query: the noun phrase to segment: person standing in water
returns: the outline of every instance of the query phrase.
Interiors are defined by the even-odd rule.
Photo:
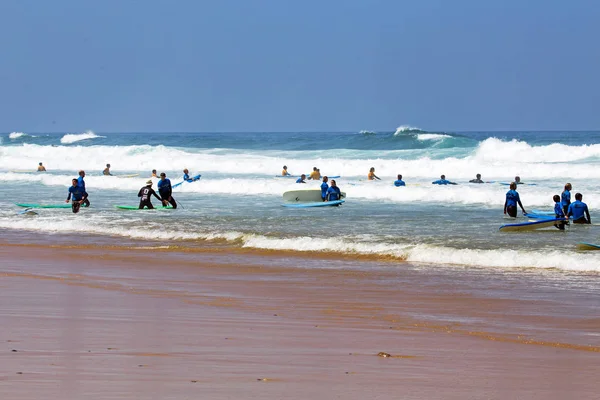
[[[68,203],[71,199],[72,205],[72,209],[73,213],[77,213],[82,203],[86,200],[88,195],[82,187],[78,185],[78,178],[73,178],[72,181],[72,185],[68,191],[68,196],[65,202]]]
[[[516,191],[517,185],[514,181],[510,185],[510,190],[506,194],[506,198],[504,206],[504,214],[507,214],[513,218],[517,217],[517,204],[519,205],[523,213],[523,214],[527,214],[521,202],[518,192]]]
[[[375,174],[375,168],[373,167],[371,167],[368,174],[368,180],[380,180],[380,178],[376,175]]]
[[[432,182],[432,184],[441,185],[457,185],[457,183],[453,182],[450,181],[445,179],[445,175],[441,175],[440,179]]]
[[[106,164],[106,168],[103,171],[103,175],[108,176],[112,176],[112,174],[110,172],[110,164]]]
[[[329,188],[328,181],[328,177],[326,176],[324,176],[322,180],[322,183],[320,187],[321,189],[321,196],[323,201],[326,201],[327,196],[327,192]]]
[[[82,203],[83,207],[89,207],[90,205],[89,197],[87,195],[86,187],[84,179],[85,175],[85,171],[81,170],[80,170],[78,174],[80,176],[77,178],[78,184],[78,186],[82,188],[85,193],[86,191],[86,196]]]
[[[589,210],[586,204],[582,202],[582,197],[583,197],[581,193],[575,193],[575,201],[569,205],[567,216],[569,217],[573,216],[573,223],[578,224],[591,224],[591,219],[590,215]]]
[[[342,196],[341,197],[341,192],[339,188],[336,184],[336,181],[332,179],[331,181],[331,185],[327,191],[327,194],[326,201],[333,201],[340,200]]]
[[[561,206],[562,204],[563,211],[566,215],[568,212],[569,205],[571,204],[571,195],[570,191],[572,190],[572,186],[570,182],[564,185],[564,190],[561,194]]]
[[[313,171],[311,172],[309,177],[307,178],[310,180],[320,180],[321,178],[320,172],[318,168],[317,167],[313,167]]]
[[[162,200],[163,206],[168,206],[166,205],[170,203],[173,208],[177,208],[176,200],[172,196],[172,189],[170,180],[166,176],[166,175],[163,171],[160,175],[160,179],[158,183],[158,189],[160,196]]]
[[[483,179],[482,181],[481,178],[481,174],[477,173],[479,174],[476,174],[476,178],[469,181],[469,183],[484,183]]]
[[[405,186],[406,186],[405,182],[402,179],[402,175],[400,174],[397,175],[397,180],[393,182],[396,187]]]
[[[296,181],[296,183],[306,183],[305,181],[306,177],[305,173],[304,175],[303,173]]]
[[[43,166],[42,162],[39,162],[37,169],[38,172],[46,172],[46,168]]]
[[[162,202],[162,200],[156,193],[152,188],[152,184],[153,184],[152,180],[148,180],[145,186],[140,189],[138,193],[138,197],[140,197],[139,209],[143,209],[145,206],[149,209],[154,209],[154,208],[151,202],[151,195],[155,196],[158,200]]]
[[[150,172],[152,172],[151,177],[152,178],[158,178],[156,169],[154,169]]]

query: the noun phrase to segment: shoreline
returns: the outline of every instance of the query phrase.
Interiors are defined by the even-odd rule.
[[[582,294],[513,282],[511,277],[491,274],[473,275],[467,283],[438,271],[407,267],[399,271],[380,269],[365,271],[289,266],[290,257],[252,254],[201,253],[170,255],[146,250],[0,245],[3,266],[0,270],[0,326],[4,327],[1,337],[0,390],[3,398],[35,399],[52,397],[121,398],[187,398],[201,394],[215,398],[346,398],[351,399],[378,398],[510,398],[518,395],[533,399],[596,398],[600,385],[593,372],[600,366],[600,321],[588,301],[573,302]],[[313,259],[291,259],[299,265]],[[394,357],[377,357],[381,351]]]

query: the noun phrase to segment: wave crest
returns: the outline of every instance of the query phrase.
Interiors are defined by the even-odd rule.
[[[105,136],[100,136],[91,131],[87,131],[87,132],[79,134],[66,134],[59,140],[63,144],[69,144],[84,140],[92,139],[97,138],[105,138]]]

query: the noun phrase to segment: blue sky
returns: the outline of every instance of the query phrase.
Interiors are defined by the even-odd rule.
[[[102,0],[4,0],[0,2],[0,131],[53,132],[202,131],[323,131],[392,130],[406,124],[429,130],[600,130],[600,46],[600,2],[540,0],[437,0],[404,1],[272,0]]]

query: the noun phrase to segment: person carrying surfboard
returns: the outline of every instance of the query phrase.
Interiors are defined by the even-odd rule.
[[[79,187],[83,188],[83,190],[87,195],[86,187],[84,179],[85,175],[85,171],[81,169],[78,173],[79,177],[77,178],[78,184]],[[86,196],[82,204],[85,208],[90,206],[89,196]]]
[[[373,167],[371,167],[368,174],[368,180],[382,180],[379,177],[375,175],[375,168]]]
[[[183,180],[188,182],[192,182],[197,180],[200,178],[195,178],[190,177],[188,169],[187,168],[183,170],[184,175],[183,176]]]
[[[166,175],[163,171],[160,175],[160,179],[158,183],[158,189],[161,199],[163,206],[168,206],[166,205],[170,203],[173,208],[177,208],[176,200],[172,196],[172,188],[170,180],[166,176]]]
[[[65,202],[68,203],[70,200],[72,203],[72,209],[73,213],[77,213],[82,203],[86,200],[88,195],[85,191],[85,189],[78,185],[78,178],[72,178],[72,185],[68,191],[68,196]]]
[[[517,217],[517,203],[522,210],[523,214],[527,214],[521,202],[518,192],[516,191],[517,185],[514,181],[510,185],[510,190],[506,194],[506,198],[504,206],[504,214],[507,214],[512,217]]]
[[[564,187],[564,191],[561,194],[561,203],[563,210],[565,214],[565,216],[568,212],[569,205],[571,204],[571,195],[570,191],[572,190],[572,186],[571,183],[566,183]]]
[[[39,162],[37,169],[38,172],[46,172],[46,168],[43,166],[42,162]]]
[[[151,202],[151,196],[154,195],[158,200],[162,202],[162,200],[156,193],[152,188],[153,183],[151,179],[146,182],[146,186],[142,187],[138,193],[138,197],[140,197],[139,209],[143,209],[145,206],[149,209],[154,209],[154,208]]]
[[[332,179],[331,181],[331,185],[327,191],[327,194],[326,201],[331,201],[340,200],[341,198],[341,193],[340,189],[336,186],[336,181]]]
[[[553,200],[555,203],[554,209],[555,217],[556,219],[565,218],[565,215],[561,205],[561,198],[558,194],[553,196]],[[568,221],[564,222],[560,222],[554,225],[556,227],[560,230],[565,230],[565,226]]]

